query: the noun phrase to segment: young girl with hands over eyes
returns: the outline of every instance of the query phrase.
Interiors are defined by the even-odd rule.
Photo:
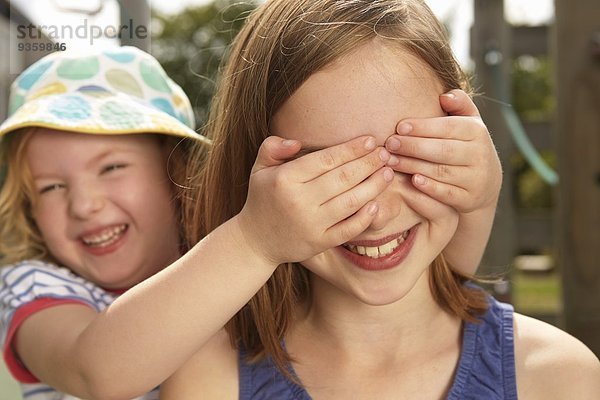
[[[460,90],[467,87],[441,26],[425,3],[419,0],[269,0],[253,12],[236,39],[224,69],[207,132],[215,144],[207,159],[198,158],[191,170],[201,169],[201,196],[190,203],[189,236],[198,237],[223,236],[223,227],[251,249],[239,277],[227,281],[235,291],[256,284],[246,279],[261,272],[269,277],[266,283],[228,324],[226,332],[215,335],[185,366],[162,385],[161,399],[499,399],[598,398],[600,394],[600,362],[586,346],[559,329],[513,312],[512,306],[498,302],[449,265],[461,252],[452,246],[470,235],[461,228],[494,206],[497,197],[470,185],[497,167],[485,128],[465,131],[457,125],[471,126],[477,115]],[[347,168],[348,152],[338,146],[363,140],[365,135],[373,136],[377,144],[396,154],[381,171],[369,176]],[[255,183],[264,181],[284,203],[274,202],[277,212],[271,215],[267,196]],[[277,165],[301,148],[314,158],[306,164],[297,159]],[[283,140],[279,155],[265,164],[264,149]],[[471,109],[471,116],[447,116],[452,107]],[[344,183],[353,188],[335,197]],[[298,215],[307,206],[314,217]],[[387,177],[389,167],[396,170],[390,182]],[[333,173],[323,166],[342,166]],[[277,136],[258,146],[270,133]],[[475,256],[466,242],[465,253]],[[231,222],[247,227],[231,229]],[[289,227],[277,219],[284,215]]]
[[[190,142],[197,142],[200,153],[207,151],[208,141],[193,130],[193,113],[186,95],[171,81],[154,58],[132,46],[85,52],[59,52],[40,59],[16,79],[11,89],[11,115],[0,127],[3,178],[0,196],[0,322],[3,356],[13,376],[20,382],[25,399],[120,398],[158,398],[157,386],[202,347],[262,286],[280,262],[302,260],[347,241],[367,228],[377,213],[375,199],[390,184],[394,174],[389,167],[398,161],[369,134],[299,157],[300,143],[272,137],[265,139],[255,164],[255,181],[249,186],[253,194],[242,213],[206,237],[181,258],[187,248],[180,233],[180,186],[188,185],[184,173]],[[462,268],[471,270],[478,261],[466,256]],[[469,131],[478,129],[476,121],[461,125]]]

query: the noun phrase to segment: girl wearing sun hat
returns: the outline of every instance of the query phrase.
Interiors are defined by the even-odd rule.
[[[101,364],[74,367],[83,352],[76,350],[76,342],[62,332],[80,332],[125,290],[157,272],[180,257],[183,246],[179,230],[180,212],[175,183],[182,181],[190,139],[208,144],[204,137],[195,132],[193,111],[186,95],[166,74],[154,57],[134,47],[120,47],[109,50],[71,53],[61,52],[50,54],[29,67],[12,83],[8,118],[0,126],[0,161],[4,174],[0,181],[0,263],[5,266],[0,270],[0,331],[5,361],[12,375],[20,382],[25,399],[73,399],[61,390],[83,397],[94,396],[93,384],[85,381],[85,374],[92,368],[102,371]],[[150,392],[140,398],[158,399],[157,381],[146,385]],[[143,392],[129,382],[123,382],[130,393]],[[114,384],[119,374],[113,374]]]

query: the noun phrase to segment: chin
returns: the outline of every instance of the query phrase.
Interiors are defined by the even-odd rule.
[[[364,284],[359,287],[349,288],[345,290],[346,294],[351,296],[363,304],[371,306],[386,306],[400,301],[408,296],[417,285],[418,280],[411,284],[407,281],[394,283],[387,281],[380,281],[382,282],[368,284]]]

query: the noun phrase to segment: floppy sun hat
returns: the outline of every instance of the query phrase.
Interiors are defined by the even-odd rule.
[[[12,84],[9,105],[9,116],[0,126],[0,137],[17,129],[29,127],[41,127],[81,133],[109,135],[113,134],[158,133],[195,139],[209,143],[209,140],[194,130],[194,115],[189,100],[181,88],[168,76],[155,58],[139,49],[127,46],[106,50],[86,53],[78,52],[56,52],[42,58],[25,70]]]

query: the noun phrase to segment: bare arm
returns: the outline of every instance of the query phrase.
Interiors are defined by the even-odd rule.
[[[264,142],[252,173],[248,198],[242,212],[213,231],[176,262],[125,293],[102,313],[98,314],[84,306],[63,305],[37,312],[24,321],[17,334],[17,352],[27,367],[41,380],[62,391],[84,398],[130,398],[138,396],[157,386],[203,347],[267,280],[280,263],[304,259],[350,239],[368,227],[376,213],[372,200],[390,184],[384,179],[385,161],[380,158],[380,148],[366,144],[366,137],[360,138],[283,163],[300,148],[299,142],[288,148],[280,146],[281,139],[273,137]],[[348,168],[361,171],[352,180],[340,181],[339,174],[348,175]],[[340,210],[338,204],[350,204],[344,196],[355,198],[351,206]]]
[[[238,400],[239,395],[238,353],[236,349],[232,348],[227,333],[222,331],[211,339],[209,343],[191,358],[161,385],[160,400],[197,400],[200,393],[203,399]]]

